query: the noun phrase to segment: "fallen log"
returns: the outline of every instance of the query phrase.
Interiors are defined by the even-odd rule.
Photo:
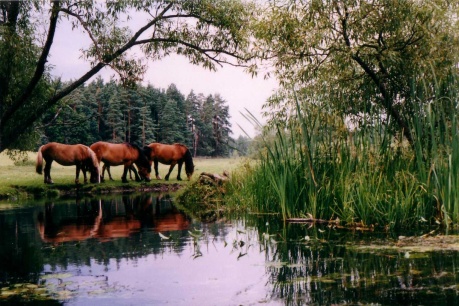
[[[224,171],[222,175],[214,173],[202,172],[199,179],[200,183],[212,183],[218,185],[220,185],[225,182],[229,180],[229,173],[226,171]]]

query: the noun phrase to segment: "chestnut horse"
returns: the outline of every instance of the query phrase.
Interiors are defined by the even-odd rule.
[[[144,147],[144,151],[150,161],[154,163],[155,174],[157,179],[161,179],[158,172],[158,162],[163,164],[170,165],[169,171],[167,175],[165,176],[165,180],[168,180],[170,175],[174,168],[177,163],[178,165],[178,171],[177,180],[181,180],[180,174],[181,172],[182,164],[185,163],[185,172],[189,181],[194,171],[194,166],[191,152],[185,145],[176,143],[171,145],[164,144],[158,143],[152,143],[149,145]]]
[[[45,160],[46,164],[44,168],[44,184],[53,184],[50,174],[51,166],[54,160],[61,165],[66,166],[76,165],[76,176],[75,183],[79,184],[79,173],[81,169],[84,176],[84,182],[87,183],[86,171],[89,170],[91,174],[90,181],[93,183],[99,182],[99,165],[98,160],[94,152],[88,147],[82,144],[70,145],[53,142],[51,142],[40,147],[37,154],[36,167],[36,171],[38,174],[42,174],[43,163],[43,159]]]
[[[151,166],[147,157],[139,147],[133,144],[127,143],[113,144],[115,143],[104,142],[100,141],[95,143],[90,146],[97,156],[98,161],[104,163],[104,167],[101,177],[103,181],[104,171],[107,166],[113,166],[124,165],[124,171],[122,176],[122,180],[125,184],[128,182],[126,178],[128,169],[133,169],[137,181],[144,179],[150,181]],[[133,166],[131,165],[136,164],[139,170],[138,174]]]

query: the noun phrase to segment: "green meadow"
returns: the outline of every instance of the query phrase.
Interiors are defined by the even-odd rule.
[[[75,178],[75,166],[61,166],[54,161],[51,170],[51,174],[54,184],[50,185],[43,184],[43,176],[35,173],[35,166],[36,152],[27,152],[27,157],[18,162],[13,161],[4,152],[0,154],[0,198],[7,200],[15,200],[19,198],[30,197],[33,195],[52,196],[57,196],[62,193],[74,191],[76,189]],[[177,166],[174,168],[169,181],[161,180],[157,180],[152,169],[151,178],[152,182],[139,182],[131,181],[125,185],[121,181],[123,169],[122,165],[115,167],[111,167],[111,171],[114,181],[105,180],[106,182],[99,184],[81,184],[77,187],[84,192],[108,192],[122,188],[123,190],[148,189],[147,187],[160,184],[163,185],[176,184],[178,183],[184,185],[189,184],[188,180],[177,181]],[[234,158],[230,159],[226,158],[217,158],[213,159],[203,158],[194,158],[195,170],[192,181],[196,180],[201,172],[221,173],[225,170],[231,171],[237,167],[240,163],[241,159]],[[158,170],[162,179],[167,174],[169,167],[168,165],[159,164]],[[83,183],[83,176],[80,172],[80,182]],[[182,166],[182,178],[186,177]],[[107,173],[104,177],[108,178]]]

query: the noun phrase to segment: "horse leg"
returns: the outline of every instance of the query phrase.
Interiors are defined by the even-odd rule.
[[[124,183],[128,183],[127,177],[127,173],[129,166],[126,166],[125,164],[123,173],[122,178],[122,182]]]
[[[101,181],[104,181],[104,175],[106,168],[107,167],[105,163],[104,163],[102,167],[101,177]]]
[[[142,180],[139,175],[136,169],[135,169],[134,165],[131,165],[129,168],[130,179],[132,180],[131,172],[134,172],[135,180],[135,181],[140,182]]]
[[[137,179],[139,178],[140,179],[138,176],[137,172],[134,166],[132,164],[129,169],[129,174],[130,180],[133,180],[132,173],[133,172],[134,172],[135,180],[138,181]]]
[[[156,160],[154,160],[154,167],[156,178],[156,179],[160,180],[163,179],[159,176],[158,167],[158,161]]]
[[[44,183],[47,184],[53,184],[53,182],[50,175],[50,171],[53,160],[51,159],[45,159],[46,164],[44,168]]]
[[[181,170],[183,162],[179,162],[178,165],[178,171],[177,180],[181,181],[182,180],[180,176],[181,172]]]
[[[79,180],[80,166],[79,164],[76,164],[76,173],[75,184],[79,184]]]
[[[102,182],[104,179],[104,175],[106,169],[110,180],[113,180],[110,172],[110,165],[108,165],[104,163],[102,169],[102,174],[101,178]]]
[[[171,165],[168,173],[165,177],[166,182],[168,179],[169,181],[169,177],[175,166],[175,163],[172,163]]]
[[[88,167],[84,164],[82,164],[81,169],[82,172],[84,177],[84,182],[86,185],[87,181],[87,175]]]
[[[113,179],[111,175],[110,166],[109,164],[107,167],[106,165],[107,172],[109,176],[109,178],[112,182],[113,180]]]

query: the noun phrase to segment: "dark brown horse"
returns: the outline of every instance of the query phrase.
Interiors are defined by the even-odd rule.
[[[53,184],[50,173],[52,162],[55,161],[61,165],[66,166],[76,166],[76,176],[75,183],[79,184],[79,173],[81,169],[84,176],[84,182],[87,183],[86,171],[89,170],[91,174],[90,181],[93,183],[99,182],[99,165],[98,160],[94,152],[88,147],[82,144],[70,145],[53,142],[51,142],[40,147],[37,153],[36,168],[37,173],[42,174],[43,163],[43,159],[45,160],[46,164],[44,168],[44,182],[48,184]]]
[[[167,175],[165,176],[165,180],[168,180],[171,173],[176,165],[178,165],[178,171],[177,180],[181,180],[180,174],[181,172],[182,164],[185,163],[185,172],[189,181],[194,171],[194,166],[192,156],[190,150],[184,145],[178,143],[170,145],[158,143],[152,143],[144,148],[144,151],[150,161],[154,163],[155,174],[157,179],[161,179],[158,172],[158,162],[163,164],[170,165],[169,171]]]
[[[96,153],[99,163],[103,162],[105,167],[108,166],[113,166],[124,165],[124,171],[122,177],[123,182],[128,182],[126,178],[128,169],[133,169],[137,180],[145,179],[146,181],[150,181],[151,164],[150,164],[148,159],[140,148],[134,144],[126,143],[117,144],[99,141],[93,144],[89,147]],[[132,166],[134,164],[136,164],[139,170],[139,174]],[[104,175],[102,171],[102,180]]]

